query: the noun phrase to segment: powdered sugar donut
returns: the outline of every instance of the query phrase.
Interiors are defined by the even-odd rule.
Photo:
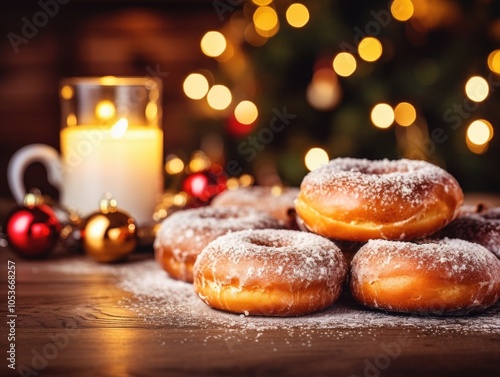
[[[330,241],[322,237],[309,233],[290,230],[274,230],[270,229],[238,232],[225,235],[210,243],[199,256],[194,267],[194,288],[199,297],[212,308],[249,315],[282,316],[292,316],[303,315],[324,309],[336,301],[341,293],[347,270],[346,264],[340,250]]]
[[[289,214],[289,210],[294,208],[294,201],[297,197],[299,192],[299,188],[290,187],[282,188],[278,187],[252,186],[240,188],[233,190],[227,190],[216,196],[210,204],[215,207],[228,206],[241,206],[250,207],[267,212],[272,216],[282,221],[290,227],[294,224],[294,217]]]
[[[405,240],[424,237],[437,231],[454,219],[463,200],[463,193],[456,180],[444,170],[427,162],[402,159],[393,161],[387,160],[370,161],[362,159],[338,158],[311,172],[303,179],[299,196],[295,203],[297,213],[310,231],[330,238],[352,241],[366,241],[370,239],[382,239]]]
[[[352,260],[350,286],[352,296],[363,305],[387,311],[447,315],[462,315],[474,311],[482,310],[494,304],[500,297],[500,261],[490,252],[480,245],[457,239],[445,239],[440,241],[418,244],[406,242],[375,240],[370,241],[358,251]]]
[[[266,213],[249,208],[229,207],[217,208],[203,207],[180,211],[173,214],[163,221],[158,232],[154,243],[155,257],[158,262],[167,272],[171,277],[189,282],[193,282],[193,265],[198,255],[206,245],[218,237],[230,232],[252,229],[283,228],[283,224]]]
[[[465,214],[460,216],[443,229],[436,234],[431,238],[456,238],[480,244],[485,247],[493,253],[500,259],[500,213],[499,208],[493,208],[482,212],[471,214]]]

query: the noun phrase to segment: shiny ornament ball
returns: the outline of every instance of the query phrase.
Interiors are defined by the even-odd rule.
[[[185,192],[193,198],[203,203],[209,202],[212,198],[226,189],[226,184],[227,180],[221,172],[215,169],[210,169],[212,170],[194,173],[186,177],[183,183],[183,188]]]
[[[83,224],[81,232],[81,237],[83,248],[86,254],[96,261],[105,263],[108,262],[116,262],[125,259],[129,254],[133,252],[137,244],[137,227],[134,220],[128,215],[120,211],[114,211],[105,213],[101,212],[94,213],[87,217]]]
[[[58,240],[61,229],[61,225],[51,207],[44,204],[28,207],[20,207],[13,211],[8,218],[5,226],[5,230],[10,248],[20,256],[26,258],[41,258],[47,255],[54,247]]]

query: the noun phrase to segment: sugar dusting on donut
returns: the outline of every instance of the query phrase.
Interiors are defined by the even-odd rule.
[[[360,249],[353,259],[352,264],[351,292],[358,301],[368,306],[385,310],[456,315],[463,315],[475,310],[482,310],[494,304],[500,298],[500,261],[490,252],[480,245],[457,239],[445,239],[418,244],[407,242],[372,240]]]
[[[495,218],[496,213],[488,211],[486,215],[480,214],[467,214],[459,217],[435,235],[432,238],[456,238],[480,244],[485,247],[493,253],[500,259],[500,219]]]
[[[426,190],[428,182],[440,185],[447,191],[447,186],[443,183],[448,180],[455,180],[450,174],[435,165],[423,161],[403,159],[397,160],[390,160],[386,159],[373,161],[365,159],[343,158],[338,158],[325,165],[311,172],[304,178],[302,187],[306,187],[306,192],[319,190],[319,195],[329,195],[332,185],[347,196],[352,196],[356,199],[363,197],[369,206],[373,203],[380,203],[381,207],[376,209],[384,212],[384,205],[392,205],[397,197],[401,198],[412,206],[418,207],[424,204],[429,199]]]
[[[346,274],[346,266],[339,249],[330,241],[314,234],[292,231],[267,229],[269,230],[258,230],[246,231],[229,234],[212,242],[207,246],[199,257],[200,263],[208,263],[208,268],[213,271],[214,276],[222,276],[219,272],[221,258],[228,259],[235,268],[226,275],[226,282],[230,281],[235,276],[239,276],[239,281],[242,286],[252,284],[263,277],[271,281],[274,277],[285,278],[291,287],[295,282],[306,283],[326,282],[331,285],[335,284],[335,276]],[[250,267],[242,273],[239,267],[242,263],[246,264],[250,261],[255,263],[249,263]],[[265,279],[262,284],[267,284]]]
[[[421,244],[397,241],[371,240],[367,243],[366,247],[362,247],[354,258],[353,263],[357,263],[358,273],[362,275],[370,274],[373,269],[371,259],[376,259],[379,267],[388,266],[397,270],[398,265],[392,263],[401,257],[413,259],[417,261],[416,269],[421,270],[442,272],[446,278],[461,283],[467,276],[466,271],[471,274],[478,274],[485,270],[485,266],[489,266],[491,276],[499,272],[496,258],[482,246],[458,239],[445,239],[437,241],[427,241]],[[369,254],[371,258],[366,259],[364,254]],[[496,276],[496,280],[500,280],[500,276]],[[375,254],[372,250],[377,250]]]
[[[263,212],[250,208],[244,208],[232,206],[217,208],[205,207],[180,211],[173,214],[163,221],[157,234],[155,242],[155,246],[162,244],[179,244],[187,240],[193,241],[196,247],[203,247],[206,238],[200,235],[208,232],[220,235],[236,231],[258,228],[260,229],[281,227],[281,224],[275,219]]]
[[[249,206],[267,212],[273,216],[283,221],[290,221],[288,214],[288,210],[294,207],[293,203],[299,193],[299,189],[294,187],[276,187],[276,191],[273,187],[257,186],[252,186],[248,187],[243,187],[233,190],[227,190],[215,197],[210,205],[216,207],[232,205],[243,206]]]

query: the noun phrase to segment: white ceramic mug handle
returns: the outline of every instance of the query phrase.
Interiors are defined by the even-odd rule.
[[[35,162],[39,162],[43,163],[47,170],[48,176],[48,181],[53,185],[60,189],[62,184],[61,161],[57,150],[45,144],[32,144],[19,149],[11,158],[9,162],[7,174],[9,187],[17,203],[22,204],[27,189],[24,186],[24,173],[28,166]]]

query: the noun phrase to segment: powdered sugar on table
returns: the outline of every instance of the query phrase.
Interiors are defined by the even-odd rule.
[[[414,329],[426,332],[472,334],[479,333],[500,335],[500,302],[479,315],[460,317],[437,317],[433,316],[417,317],[402,315],[394,315],[363,308],[357,304],[346,294],[336,303],[326,310],[309,316],[280,318],[270,317],[251,317],[226,313],[208,308],[195,294],[191,284],[170,279],[155,261],[150,259],[118,265],[101,265],[85,259],[66,259],[52,262],[49,269],[57,273],[78,274],[101,274],[111,276],[115,285],[124,291],[124,297],[118,300],[118,304],[134,312],[147,323],[161,327],[176,327],[206,329],[226,329],[228,335],[248,330],[261,332],[266,330],[283,329],[292,334],[298,331],[319,332],[332,336],[339,337],[357,330],[368,329],[399,328],[408,331]]]

